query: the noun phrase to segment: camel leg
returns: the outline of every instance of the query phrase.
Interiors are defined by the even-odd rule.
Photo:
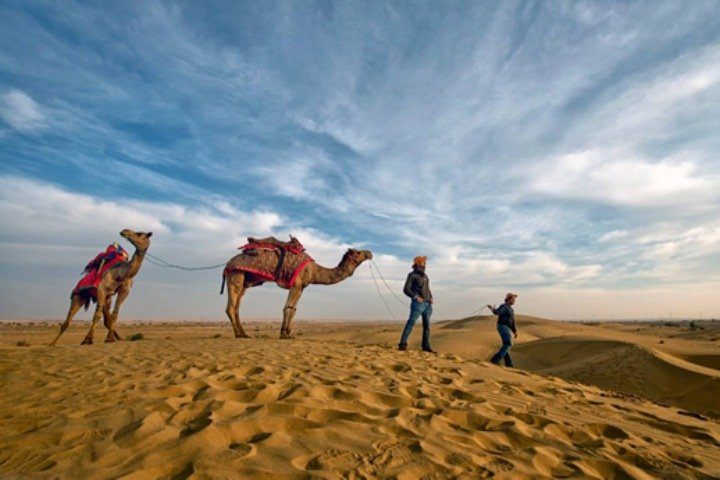
[[[108,333],[105,342],[113,342],[117,340],[121,340],[121,338],[115,329],[120,307],[128,296],[130,291],[129,288],[122,288],[118,293],[113,310],[112,314],[109,314],[109,300],[107,303],[108,316],[106,320],[106,325],[108,329]]]
[[[48,346],[55,346],[61,335],[66,331],[75,315],[80,309],[84,305],[84,301],[80,297],[79,295],[73,295],[71,298],[71,304],[68,313],[64,322],[60,327],[60,331],[57,336]]]
[[[281,327],[280,338],[283,339],[289,339],[294,338],[291,334],[291,327],[292,321],[296,312],[296,306],[302,294],[303,290],[302,286],[295,286],[290,288],[285,306],[283,310],[283,322]]]
[[[242,298],[247,288],[245,284],[245,276],[241,273],[235,273],[227,277],[227,291],[228,293],[226,309],[226,313],[231,323],[236,338],[251,338],[245,332],[241,324],[239,314],[239,310]]]
[[[110,311],[112,299],[112,297],[108,297],[103,309],[103,323],[106,328],[106,329],[110,330]]]
[[[81,343],[83,345],[89,344],[93,344],[94,329],[99,322],[106,302],[106,296],[104,292],[100,289],[98,289],[97,296],[97,305],[95,311],[93,315],[92,323],[89,330],[84,339]]]

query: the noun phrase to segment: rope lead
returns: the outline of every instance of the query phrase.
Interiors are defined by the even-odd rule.
[[[389,285],[385,279],[377,265],[374,260],[370,260],[369,264],[371,275],[375,284],[377,291],[386,307],[395,321],[396,319],[391,310],[380,291],[377,281],[373,272],[373,266],[382,280],[386,287],[392,294],[403,306],[408,307],[408,303],[400,299]],[[483,306],[476,310],[460,318],[467,318],[481,312],[487,305],[483,305]]]
[[[371,275],[376,287],[376,289],[381,299],[385,305],[386,308],[395,322],[397,320],[385,299],[384,298],[381,292],[373,271],[372,263],[368,263]],[[378,273],[380,273],[379,271],[378,269]]]
[[[224,263],[216,265],[203,267],[188,267],[176,265],[170,263],[157,257],[150,254],[145,254],[148,258],[148,262],[154,265],[165,268],[174,268],[187,271],[194,271],[214,269],[227,265]]]

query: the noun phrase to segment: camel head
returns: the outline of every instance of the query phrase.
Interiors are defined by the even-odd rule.
[[[125,229],[120,232],[120,236],[121,236],[131,242],[136,248],[142,252],[146,251],[150,245],[150,237],[152,236],[152,232],[136,232],[129,229]]]
[[[354,264],[356,266],[360,265],[364,261],[372,259],[373,255],[371,251],[367,250],[358,250],[349,248],[342,258],[341,264],[346,262]]]

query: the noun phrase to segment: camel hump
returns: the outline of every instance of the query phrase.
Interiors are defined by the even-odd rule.
[[[251,249],[256,246],[271,246],[294,253],[300,253],[304,251],[304,247],[297,238],[290,236],[290,241],[286,242],[279,240],[272,236],[263,238],[247,237],[248,245],[241,247],[243,250],[247,249]]]

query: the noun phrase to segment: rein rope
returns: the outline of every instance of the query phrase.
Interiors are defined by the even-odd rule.
[[[382,294],[380,290],[379,285],[375,277],[372,264],[372,260],[371,263],[368,263],[369,269],[377,291],[387,310],[390,314],[394,322],[398,320],[396,318]],[[391,289],[391,293],[395,294],[394,293]],[[380,273],[378,269],[378,274]]]
[[[399,298],[385,279],[374,260],[370,260],[368,264],[374,282],[379,295],[385,305],[393,320],[397,320],[381,292],[377,281],[375,277],[374,270],[376,271],[389,291],[403,306],[408,307],[408,303]],[[484,309],[488,307],[485,305],[460,318],[467,318],[479,313]]]
[[[403,306],[408,307],[408,302],[403,300],[398,297],[389,285],[382,274],[378,266],[373,259],[372,261],[371,259],[372,266],[373,264],[383,282],[387,288],[392,294]],[[372,267],[371,270],[372,272]]]
[[[214,269],[221,267],[225,267],[226,263],[216,265],[200,267],[191,267],[175,265],[168,262],[159,258],[148,253],[146,255],[148,262],[154,265],[165,268],[174,268],[186,271],[194,271]]]

